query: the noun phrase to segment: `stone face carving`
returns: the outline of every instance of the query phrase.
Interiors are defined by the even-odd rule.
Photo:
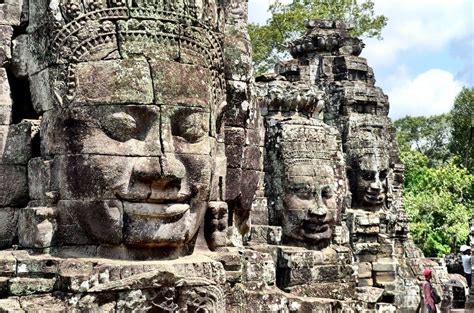
[[[272,203],[270,215],[273,223],[282,226],[284,238],[283,242],[292,245],[306,245],[312,247],[322,248],[328,246],[332,238],[334,224],[340,223],[346,191],[345,167],[337,131],[318,120],[301,117],[294,117],[276,122],[274,129],[267,130],[267,176],[266,183],[269,190],[268,199]]]
[[[154,248],[161,257],[175,257],[191,253],[210,201],[223,201],[223,186],[218,183],[225,179],[225,164],[216,164],[216,160],[223,152],[221,137],[221,116],[225,98],[225,84],[223,75],[222,28],[218,21],[217,4],[211,1],[193,3],[166,1],[161,4],[142,2],[81,3],[72,1],[50,5],[43,16],[32,16],[32,25],[38,25],[33,35],[38,35],[42,28],[49,29],[50,33],[42,37],[30,36],[34,47],[46,42],[48,47],[45,60],[35,62],[40,71],[31,75],[32,95],[37,111],[44,111],[41,125],[43,158],[52,160],[53,173],[51,187],[57,195],[52,204],[56,208],[58,224],[52,245],[124,245],[135,248]]]
[[[387,194],[387,185],[388,175],[390,170],[389,165],[389,161],[386,155],[381,155],[377,152],[374,154],[370,154],[360,157],[358,161],[355,161],[349,173],[353,194],[353,206],[363,208],[370,210],[381,208],[385,205]]]
[[[414,311],[420,299],[415,275],[423,265],[438,266],[424,258],[409,239],[402,199],[403,173],[388,112],[388,99],[375,84],[374,76],[365,59],[359,57],[364,43],[350,35],[344,23],[332,21],[309,21],[307,34],[290,45],[290,52],[295,59],[277,64],[275,73],[259,77],[254,85],[250,43],[246,30],[247,0],[147,0],[125,1],[33,0],[26,3],[14,0],[0,1],[0,249],[0,311],[142,311],[189,312],[206,311],[337,312]],[[439,267],[435,282],[438,289],[443,285],[443,269]]]

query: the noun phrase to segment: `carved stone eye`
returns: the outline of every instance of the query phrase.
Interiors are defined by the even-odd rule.
[[[194,143],[198,142],[204,138],[207,133],[204,119],[202,114],[198,113],[192,113],[180,119],[175,121],[174,126],[172,131],[173,135],[181,137],[190,143]]]
[[[135,119],[130,115],[124,112],[118,112],[107,116],[101,123],[102,129],[106,135],[113,139],[118,141],[123,142],[127,141],[136,137],[137,131],[137,124]]]
[[[361,177],[365,180],[367,181],[371,181],[375,180],[375,172],[373,171],[362,171],[361,173]]]
[[[379,179],[382,180],[386,179],[388,175],[388,170],[382,170],[379,174]]]
[[[333,197],[334,196],[334,192],[332,188],[329,186],[325,186],[327,187],[322,188],[321,193],[322,198],[325,199],[329,199]]]

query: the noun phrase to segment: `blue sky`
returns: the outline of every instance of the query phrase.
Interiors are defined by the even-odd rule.
[[[474,0],[374,0],[376,14],[383,14],[388,17],[388,24],[383,31],[384,40],[364,39],[366,47],[362,55],[374,69],[377,83],[389,96],[391,105],[390,116],[395,119],[408,115],[415,116],[440,114],[447,112],[451,109],[454,99],[463,86],[474,87],[473,75],[474,63]],[[264,23],[269,17],[268,6],[273,0],[249,0],[249,22]],[[280,0],[287,3],[292,0]]]

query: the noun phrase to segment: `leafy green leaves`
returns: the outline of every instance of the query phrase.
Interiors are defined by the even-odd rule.
[[[306,30],[305,25],[306,21],[312,19],[337,19],[345,21],[349,23],[353,26],[352,34],[356,36],[373,37],[381,39],[381,30],[387,23],[387,18],[382,15],[375,15],[374,8],[374,4],[372,0],[366,0],[359,4],[354,0],[294,0],[289,4],[283,4],[278,1],[271,5],[269,9],[272,15],[265,25],[250,24],[248,28],[253,49],[253,59],[257,73],[263,73],[269,69],[283,56],[287,53],[288,43],[304,34]]]
[[[463,88],[456,98],[455,101],[454,106],[451,112],[452,136],[453,139],[450,146],[452,152],[460,156],[460,159],[464,167],[474,170],[474,147],[473,149],[474,141],[474,88]]]
[[[455,251],[461,244],[466,244],[469,233],[469,222],[474,213],[474,175],[464,168],[458,165],[452,160],[436,167],[430,167],[428,157],[423,153],[412,150],[403,150],[400,156],[406,167],[404,200],[407,213],[411,221],[411,233],[415,242],[427,256],[438,256]]]

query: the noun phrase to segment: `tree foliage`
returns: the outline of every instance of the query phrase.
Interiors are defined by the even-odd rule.
[[[394,122],[397,129],[397,136],[401,150],[401,158],[405,166],[405,191],[404,195],[405,207],[411,221],[411,234],[414,241],[423,251],[428,256],[438,256],[457,251],[460,245],[467,243],[469,232],[469,221],[474,215],[474,173],[472,167],[465,167],[466,155],[468,159],[467,165],[472,159],[472,137],[473,89],[464,88],[456,99],[453,109],[449,114],[427,117],[406,117]]]
[[[415,150],[427,156],[429,160],[429,165],[434,166],[445,163],[452,155],[448,147],[451,140],[451,136],[450,113],[441,115],[426,117],[415,117],[407,116],[394,122],[397,132],[397,136],[401,150]]]
[[[469,174],[467,170],[451,162],[435,168],[428,167],[427,157],[416,151],[402,153],[402,159],[407,166],[405,198],[405,208],[411,220],[411,233],[415,242],[427,256],[438,256],[456,251],[460,245],[466,244],[469,233],[469,220],[474,214],[474,187],[474,175]]]
[[[472,172],[474,168],[474,147],[473,149],[474,141],[474,88],[463,88],[456,98],[451,113],[451,121],[452,129],[451,127],[452,140],[450,146],[451,152],[459,156],[460,156],[461,164]]]
[[[282,55],[286,53],[289,41],[293,40],[303,35],[306,31],[305,22],[311,19],[339,19],[347,22],[354,26],[352,33],[355,36],[375,37],[381,39],[381,31],[387,22],[387,18],[382,15],[376,15],[374,11],[374,4],[372,0],[365,0],[359,3],[355,0],[294,0],[289,4],[282,4],[277,0],[269,9],[272,15],[265,25],[249,24],[249,32],[253,49],[253,58],[257,72],[263,72],[269,69]]]

